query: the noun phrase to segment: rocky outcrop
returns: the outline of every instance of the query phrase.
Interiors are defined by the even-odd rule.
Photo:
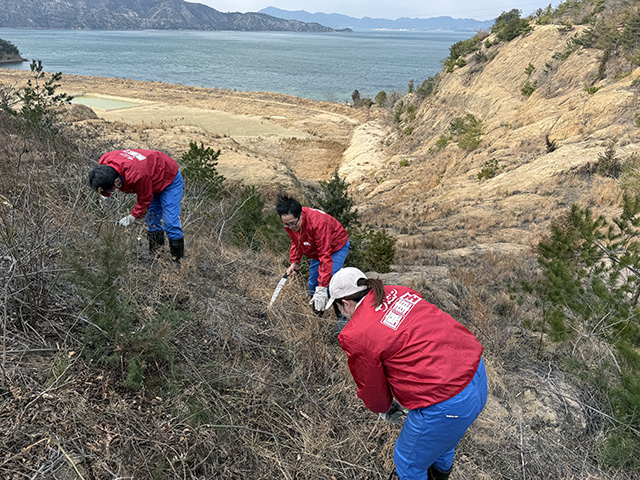
[[[0,54],[0,64],[4,64],[19,63],[24,62],[29,60],[23,58],[18,54]]]
[[[306,23],[295,20],[286,20],[259,13],[224,13],[202,4],[185,2],[181,0],[39,0],[5,0],[0,15],[0,27],[25,28],[128,30],[151,29],[218,30],[330,32],[335,30],[315,23]]]

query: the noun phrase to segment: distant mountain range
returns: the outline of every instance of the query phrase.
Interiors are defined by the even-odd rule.
[[[94,29],[117,30],[161,29],[210,30],[331,32],[335,29],[315,23],[308,23],[294,19],[276,18],[263,13],[224,13],[199,3],[189,3],[182,0],[2,0],[0,11],[0,27],[58,29]]]
[[[419,30],[438,31],[475,32],[481,29],[489,29],[493,24],[494,20],[481,21],[473,19],[456,19],[446,16],[427,18],[399,18],[395,20],[369,17],[358,18],[332,13],[310,13],[303,10],[293,11],[284,10],[274,7],[266,7],[259,12],[283,19],[297,20],[305,22],[316,22],[336,29],[369,30]]]

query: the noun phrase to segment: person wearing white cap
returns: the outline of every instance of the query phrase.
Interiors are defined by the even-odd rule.
[[[402,407],[409,410],[395,446],[394,461],[398,477],[402,480],[446,480],[451,472],[455,448],[466,431],[485,406],[487,395],[487,378],[481,355],[484,348],[470,331],[450,316],[422,298],[418,292],[403,286],[386,286],[378,279],[370,279],[358,269],[349,267],[339,270],[331,279],[329,287],[331,294],[326,309],[334,303],[349,320],[337,338],[348,357],[348,366],[358,388],[358,396],[371,411],[378,412],[383,419],[397,424],[404,413]]]

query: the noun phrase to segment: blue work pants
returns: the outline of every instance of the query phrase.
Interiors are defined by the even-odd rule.
[[[472,380],[464,390],[448,400],[423,408],[410,410],[404,424],[395,446],[394,460],[399,480],[423,480],[427,478],[427,470],[433,464],[442,471],[448,471],[452,466],[455,448],[469,427],[478,416],[484,407],[487,399],[487,378],[484,364],[482,359]]]
[[[350,248],[350,243],[348,240],[347,243],[339,250],[332,254],[333,267],[332,268],[332,276],[343,267],[345,261]],[[308,284],[309,292],[313,294],[318,283],[320,260],[310,259],[309,274]]]
[[[153,195],[153,198],[145,218],[149,231],[165,231],[169,239],[179,239],[183,238],[183,233],[180,221],[181,203],[183,195],[183,178],[179,170],[172,183],[162,191]]]

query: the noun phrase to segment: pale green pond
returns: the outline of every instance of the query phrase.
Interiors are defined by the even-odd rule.
[[[123,101],[119,100],[95,97],[87,96],[78,96],[73,98],[72,103],[77,104],[81,104],[87,106],[91,108],[97,108],[105,110],[110,110],[114,109],[132,107],[140,105],[132,102]]]

